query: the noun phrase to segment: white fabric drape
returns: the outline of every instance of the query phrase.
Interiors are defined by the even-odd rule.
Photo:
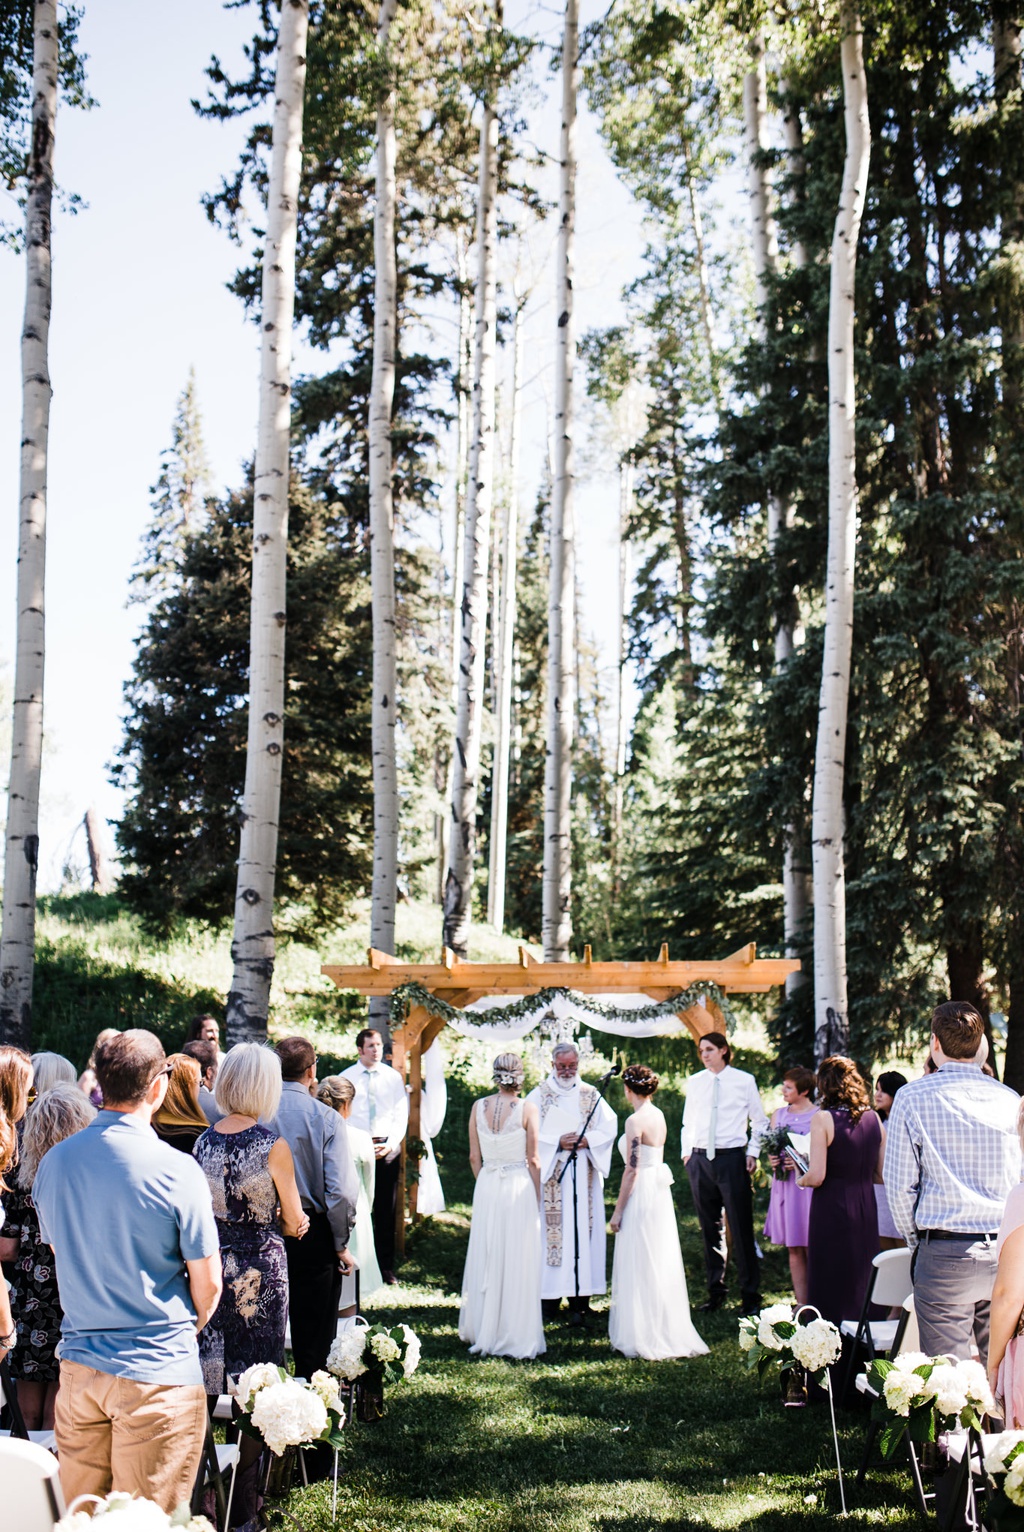
[[[420,1165],[417,1211],[422,1217],[431,1216],[444,1211],[446,1205],[432,1141],[442,1129],[446,1115],[447,1097],[444,1055],[436,1038],[421,1058],[422,1078],[420,1131],[427,1152]]]
[[[483,1019],[488,1012],[509,1005],[508,997],[485,997],[466,1007],[461,1016],[448,1024],[464,1037],[488,1041],[503,1042],[519,1041],[533,1031],[543,1018],[552,1017],[559,1021],[574,1020],[591,1031],[620,1036],[647,1037],[687,1034],[689,1030],[677,1015],[671,1014],[653,1020],[639,1021],[630,1018],[629,1012],[652,1006],[651,997],[640,994],[618,994],[593,997],[617,1008],[618,1014],[613,1016],[595,1014],[565,995],[560,994],[547,1001],[538,1002],[536,1008],[504,1021],[487,1022]],[[471,1020],[479,1015],[482,1021]]]

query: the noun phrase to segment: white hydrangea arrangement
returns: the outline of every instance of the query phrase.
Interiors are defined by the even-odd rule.
[[[239,1422],[242,1429],[261,1440],[278,1457],[288,1448],[322,1441],[337,1449],[344,1445],[343,1431],[345,1412],[335,1379],[325,1372],[317,1372],[309,1383],[296,1379],[279,1366],[258,1363],[240,1375],[234,1391],[242,1416]]]
[[[985,1453],[984,1467],[991,1484],[989,1508],[991,1522],[999,1527],[1000,1531],[1017,1532],[1024,1527],[1024,1431],[1007,1431],[991,1439]]]
[[[780,1303],[767,1306],[755,1315],[743,1317],[739,1323],[739,1346],[746,1355],[747,1368],[758,1372],[760,1378],[770,1366],[778,1366],[783,1371],[796,1367],[803,1368],[819,1381],[823,1379],[826,1369],[837,1361],[841,1352],[841,1338],[836,1327],[819,1316],[804,1324],[789,1304]]]
[[[381,1382],[398,1382],[411,1376],[417,1369],[421,1355],[421,1343],[413,1330],[403,1323],[393,1327],[377,1324],[369,1327],[353,1326],[340,1333],[332,1346],[327,1363],[329,1373],[348,1382],[354,1382],[365,1374],[375,1375]]]
[[[167,1532],[171,1529],[180,1529],[184,1532],[215,1532],[206,1516],[194,1516],[186,1503],[180,1506],[170,1515],[154,1502],[122,1492],[113,1492],[102,1498],[89,1495],[79,1496],[72,1504],[72,1508],[56,1525],[55,1532],[85,1532],[98,1520],[108,1516],[117,1518],[110,1523],[110,1532]],[[91,1511],[73,1509],[84,1502],[91,1506]]]
[[[868,1379],[877,1396],[872,1414],[883,1426],[879,1439],[884,1457],[891,1457],[906,1434],[915,1443],[935,1442],[939,1432],[961,1426],[980,1430],[982,1416],[996,1409],[984,1368],[977,1362],[927,1356],[919,1352],[907,1352],[892,1360],[877,1359],[867,1366]]]

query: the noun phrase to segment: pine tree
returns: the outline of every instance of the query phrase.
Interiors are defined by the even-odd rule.
[[[205,522],[211,486],[211,477],[204,440],[194,370],[190,369],[188,381],[178,400],[172,427],[171,445],[161,456],[159,476],[150,490],[152,516],[144,538],[139,559],[133,572],[131,600],[148,601],[167,594],[179,575],[185,546]]]

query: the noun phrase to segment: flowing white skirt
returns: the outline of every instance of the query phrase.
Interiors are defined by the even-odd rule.
[[[671,1189],[673,1175],[664,1164],[640,1167],[623,1215],[621,1230],[615,1238],[609,1332],[611,1347],[627,1356],[653,1360],[704,1355],[709,1349],[692,1324]]]
[[[523,1358],[535,1357],[545,1351],[541,1304],[541,1224],[537,1197],[529,1171],[523,1166],[485,1167],[477,1179],[473,1203],[472,1221],[465,1268],[459,1322],[459,1337],[470,1345],[471,1353]]]

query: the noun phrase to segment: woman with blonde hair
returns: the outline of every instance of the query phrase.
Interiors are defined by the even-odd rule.
[[[59,1361],[55,1355],[63,1318],[52,1249],[42,1238],[31,1192],[38,1166],[49,1149],[86,1127],[97,1113],[78,1087],[73,1070],[70,1079],[60,1080],[40,1094],[27,1115],[14,1186],[3,1194],[4,1222],[0,1237],[0,1259],[11,1264],[11,1305],[18,1346],[10,1356],[11,1377],[16,1381],[19,1404],[28,1430],[51,1430],[59,1382]]]
[[[810,1123],[810,1169],[796,1184],[813,1188],[808,1225],[808,1259],[807,1302],[834,1324],[859,1317],[872,1274],[872,1260],[879,1250],[877,1211],[873,1187],[876,1176],[881,1176],[886,1133],[871,1105],[867,1086],[852,1059],[834,1054],[823,1061],[817,1072],[818,1111]]]
[[[459,1319],[459,1334],[472,1353],[528,1358],[545,1352],[541,1300],[540,1158],[538,1148],[539,1116],[536,1104],[519,1100],[524,1077],[524,1062],[516,1054],[499,1054],[492,1067],[497,1092],[474,1103],[469,1120],[470,1162],[476,1181]]]
[[[184,1053],[173,1053],[166,1059],[170,1069],[166,1093],[162,1105],[153,1115],[152,1126],[158,1137],[170,1146],[191,1155],[198,1139],[206,1130],[209,1124],[199,1102],[199,1088],[202,1076],[198,1062]]]
[[[319,1084],[317,1090],[317,1100],[339,1113],[346,1123],[346,1138],[360,1180],[355,1224],[349,1239],[349,1249],[357,1263],[359,1298],[360,1302],[383,1285],[383,1279],[375,1252],[372,1215],[375,1185],[376,1156],[371,1135],[353,1125],[350,1119],[355,1090],[354,1082],[345,1075],[326,1076]],[[344,1278],[340,1313],[347,1318],[356,1312],[355,1292],[356,1274]]]
[[[32,1080],[32,1068],[29,1056],[19,1049],[10,1045],[0,1045],[0,1194],[10,1191],[4,1176],[18,1160],[17,1124],[26,1114]],[[15,1345],[16,1335],[6,1281],[0,1275],[0,1363],[6,1362]],[[0,1203],[0,1240],[3,1236],[4,1208]]]

